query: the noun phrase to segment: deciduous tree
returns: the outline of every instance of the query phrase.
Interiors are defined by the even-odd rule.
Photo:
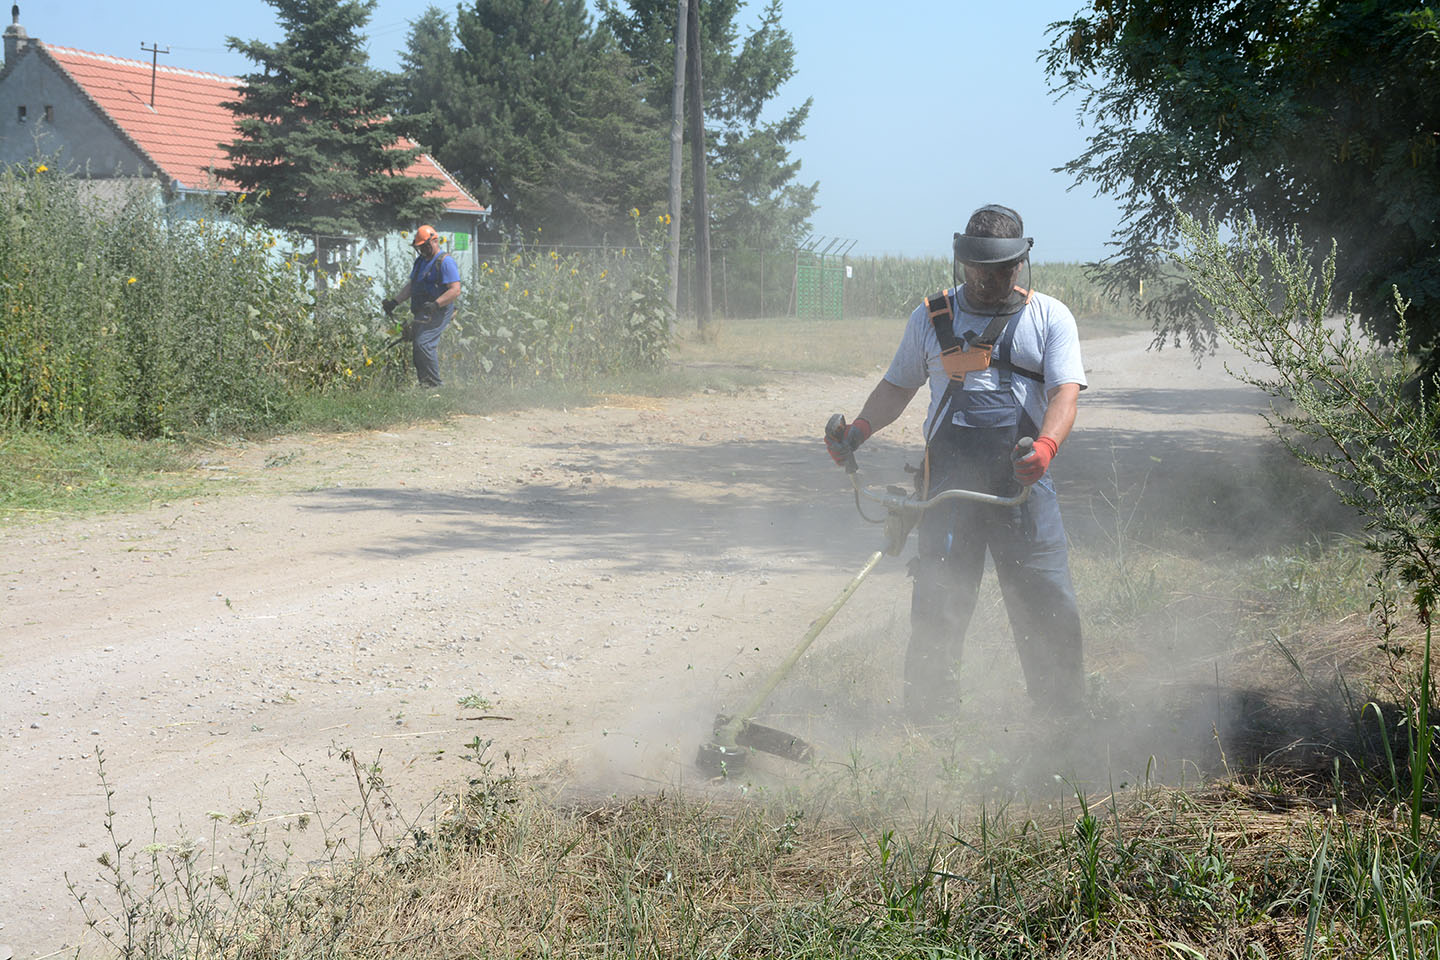
[[[1440,366],[1440,95],[1440,9],[1424,0],[1094,0],[1070,20],[1052,25],[1045,66],[1058,94],[1076,96],[1081,115],[1096,128],[1085,152],[1060,169],[1123,199],[1123,217],[1102,274],[1113,291],[1134,293],[1143,279],[1155,276],[1176,241],[1179,214],[1236,222],[1252,212],[1260,229],[1281,234],[1294,223],[1309,242],[1325,250],[1333,237],[1342,253],[1333,288],[1339,298],[1351,295],[1366,324],[1387,341],[1397,334],[1392,287],[1398,286],[1408,301],[1411,345],[1432,372]],[[1215,340],[1186,286],[1174,285],[1168,295],[1146,302],[1159,340],[1189,343],[1201,351]]]

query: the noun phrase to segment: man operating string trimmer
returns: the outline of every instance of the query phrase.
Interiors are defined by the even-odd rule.
[[[1038,712],[1067,714],[1078,710],[1084,690],[1080,620],[1068,566],[1066,538],[1048,468],[1074,423],[1079,392],[1086,387],[1075,319],[1062,302],[1017,284],[1034,242],[1024,234],[1021,216],[1009,207],[988,204],[973,213],[963,234],[954,235],[954,271],[957,288],[932,295],[912,313],[893,361],[852,423],[834,417],[825,437],[831,456],[840,464],[875,431],[895,421],[927,380],[930,387],[925,459],[919,479],[921,498],[956,487],[1011,497],[1022,483],[1035,484],[1029,498],[1014,508],[954,500],[925,511],[920,520],[912,602],[912,634],[905,661],[905,709],[908,718],[923,724],[954,712],[959,700],[956,669],[978,594],[987,548],[993,558],[1030,696]],[[1022,436],[1036,438],[1028,453],[1016,444]]]
[[[412,355],[418,382],[423,387],[437,387],[442,385],[439,367],[438,346],[441,335],[453,316],[461,288],[460,275],[455,261],[442,250],[442,238],[429,224],[417,227],[412,245],[417,253],[409,281],[394,297],[385,299],[381,305],[388,317],[408,297],[413,318],[405,327],[403,339],[413,342]]]

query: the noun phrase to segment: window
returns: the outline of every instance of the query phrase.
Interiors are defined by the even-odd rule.
[[[45,122],[50,123],[54,121],[54,109],[53,105],[45,105],[43,109],[43,117]]]
[[[17,108],[17,123],[25,123],[27,118],[27,109],[25,105],[19,105]]]

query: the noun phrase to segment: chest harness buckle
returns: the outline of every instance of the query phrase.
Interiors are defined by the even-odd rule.
[[[993,316],[983,332],[967,331],[963,337],[957,337],[954,332],[953,313],[951,298],[955,291],[947,289],[925,299],[925,306],[941,349],[941,362],[946,373],[952,382],[961,382],[968,373],[986,370],[992,365],[1043,384],[1043,374],[1016,366],[1010,360],[1009,341],[996,347],[1010,320],[1029,303],[1032,291],[1016,286],[1014,291],[1021,299],[1018,310],[1005,312]]]

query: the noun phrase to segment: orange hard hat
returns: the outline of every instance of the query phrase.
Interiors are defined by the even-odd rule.
[[[417,248],[432,239],[440,240],[439,236],[437,232],[432,226],[426,224],[418,227],[411,245]]]

